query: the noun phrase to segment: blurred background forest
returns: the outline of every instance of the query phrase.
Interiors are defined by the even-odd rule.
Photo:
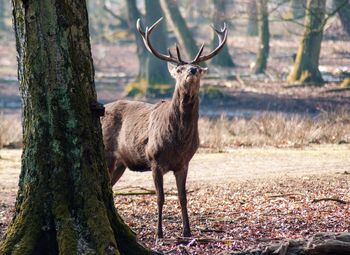
[[[165,17],[165,21],[153,36],[153,44],[162,52],[178,43],[187,60],[193,57],[201,43],[205,43],[205,50],[209,50],[217,43],[210,25],[220,27],[225,21],[230,32],[226,48],[208,64],[209,72],[202,83],[201,92],[200,128],[202,149],[220,151],[239,146],[255,146],[298,147],[310,144],[329,143],[333,144],[350,142],[349,88],[350,64],[350,6],[348,0],[199,0],[192,1],[184,0],[104,0],[88,1],[89,21],[96,85],[99,101],[105,103],[127,97],[154,102],[171,97],[174,84],[167,70],[166,63],[156,59],[146,51],[135,28],[136,18],[141,17],[143,26],[150,25],[160,17]],[[21,100],[18,90],[16,52],[12,22],[10,0],[0,0],[0,147],[21,147]]]

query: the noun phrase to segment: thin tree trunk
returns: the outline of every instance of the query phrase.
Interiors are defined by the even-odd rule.
[[[14,22],[17,46],[20,87],[24,108],[23,117],[24,147],[22,157],[22,165],[17,196],[15,214],[8,228],[4,239],[0,245],[0,254],[18,254],[22,255],[39,254],[148,254],[151,252],[137,243],[135,235],[122,220],[115,210],[110,182],[104,157],[101,129],[99,119],[100,113],[95,105],[96,95],[94,84],[94,71],[91,54],[86,6],[85,1],[45,0],[38,1],[30,0],[25,1],[13,0],[14,12]]]
[[[214,8],[213,21],[214,25],[218,28],[220,28],[226,20],[225,15],[226,8],[225,7],[225,0],[213,0]],[[221,52],[215,57],[212,59],[211,63],[218,66],[229,67],[234,67],[235,65],[229,53],[228,46],[227,42],[223,48]],[[214,32],[214,36],[212,42],[212,48],[216,47],[218,44],[218,39],[216,34]]]
[[[291,15],[293,18],[294,19],[300,19],[304,18],[305,14],[306,6],[306,2],[303,0],[291,0],[290,3]]]
[[[249,0],[249,2],[247,4],[248,17],[247,34],[249,36],[257,36],[258,34],[258,14],[257,9],[256,0]]]
[[[188,59],[189,60],[194,58],[198,52],[198,48],[191,32],[188,28],[186,22],[182,16],[180,12],[179,7],[176,1],[170,0],[160,0],[162,8],[168,21],[173,29],[177,39],[180,43],[183,48]]]
[[[270,35],[269,31],[268,10],[268,0],[257,0],[258,13],[259,21],[259,32],[260,46],[258,52],[256,62],[253,71],[255,74],[264,73],[266,69],[269,53],[269,45]]]
[[[142,16],[137,7],[136,0],[126,0],[127,11],[128,17],[128,25],[135,37],[136,44],[137,50],[137,54],[139,62],[139,68],[138,77],[137,79],[139,80],[146,76],[146,71],[144,67],[144,63],[145,63],[147,58],[147,54],[148,54],[144,46],[144,44],[142,38],[138,32],[136,28],[136,23],[137,19],[142,17]]]
[[[338,8],[339,6],[343,6],[339,9],[338,13],[343,27],[349,36],[350,36],[350,4],[349,0],[334,0],[336,5],[335,8]]]
[[[6,14],[5,5],[5,0],[0,0],[0,32],[2,29],[2,31],[6,30],[5,21],[5,12]]]
[[[326,0],[308,0],[307,7],[305,22],[304,34],[298,50],[295,62],[292,70],[288,77],[288,81],[293,82],[298,81],[302,83],[313,83],[318,84],[323,83],[322,76],[318,68],[319,64],[319,60],[322,40],[323,34],[323,30],[325,14],[325,4]]]

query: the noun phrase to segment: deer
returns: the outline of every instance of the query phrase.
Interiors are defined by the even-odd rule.
[[[143,29],[138,18],[136,25],[139,32],[148,51],[156,57],[167,62],[170,74],[177,82],[171,99],[154,104],[139,101],[119,100],[105,105],[105,114],[102,118],[102,127],[106,158],[112,186],[120,179],[126,168],[136,172],[151,171],[156,191],[158,211],[158,217],[156,237],[163,238],[162,218],[164,201],[163,177],[167,172],[172,171],[175,177],[181,211],[184,237],[190,237],[191,233],[187,207],[186,184],[189,163],[199,146],[198,120],[199,116],[199,95],[200,81],[208,68],[199,67],[199,63],[210,59],[220,52],[227,40],[227,29],[226,24],[220,29],[213,28],[219,39],[218,46],[207,55],[203,55],[204,44],[202,44],[195,58],[191,61],[184,61],[181,56],[179,48],[176,44],[176,58],[168,48],[168,55],[158,52],[152,45],[150,39],[151,34],[157,27],[163,18],[159,18],[151,27]]]

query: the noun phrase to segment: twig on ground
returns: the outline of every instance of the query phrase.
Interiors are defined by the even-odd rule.
[[[206,228],[204,229],[199,229],[199,231],[204,233],[207,232],[223,233],[225,232],[225,231],[221,229],[210,229]]]
[[[114,192],[114,196],[129,196],[148,195],[154,195],[156,194],[155,190],[152,190],[138,186],[133,187],[129,186],[130,187],[124,187],[116,190],[129,190],[131,191],[123,192]],[[165,192],[165,195],[176,196],[179,194],[175,192]],[[187,194],[192,193],[198,190],[198,189],[194,190],[187,191]],[[140,190],[142,191],[139,191]]]
[[[288,193],[284,194],[279,194],[273,195],[269,195],[270,198],[287,197],[292,196],[303,196],[303,194],[299,193]]]
[[[343,200],[335,198],[322,198],[318,199],[315,199],[311,202],[314,203],[315,203],[323,201],[333,201],[343,204],[347,204],[347,202]]]

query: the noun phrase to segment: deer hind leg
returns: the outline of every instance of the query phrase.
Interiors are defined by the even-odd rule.
[[[164,201],[163,179],[163,175],[160,169],[157,165],[153,165],[155,166],[152,166],[152,173],[154,181],[156,192],[157,197],[158,213],[157,235],[158,238],[163,238],[162,220],[162,216]]]
[[[176,178],[176,182],[178,193],[179,202],[181,207],[183,226],[183,236],[186,237],[190,237],[191,235],[189,220],[188,215],[187,207],[186,186],[187,173],[188,169],[188,165],[182,169],[178,171],[174,172],[175,178]]]

